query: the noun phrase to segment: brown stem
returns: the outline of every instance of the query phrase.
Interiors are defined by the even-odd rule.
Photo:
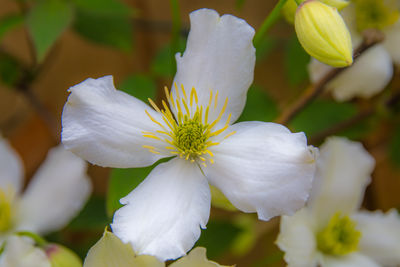
[[[356,115],[325,130],[309,138],[309,143],[315,145],[320,143],[327,137],[336,134],[345,130],[367,118],[375,114],[379,110],[380,104],[378,104],[369,107],[361,111]],[[388,100],[383,103],[384,107],[389,110],[395,107],[400,101],[400,91],[391,96]]]
[[[329,82],[347,68],[346,66],[345,68],[335,68],[330,71],[317,82],[313,84],[305,90],[298,100],[290,106],[284,110],[282,114],[276,119],[276,122],[282,124],[286,124],[298,114],[302,110],[310,103],[316,98],[324,91],[325,87]],[[383,35],[377,31],[370,30],[363,33],[364,37],[363,41],[359,47],[354,51],[353,57],[354,63],[359,56],[369,48],[383,40]]]
[[[30,85],[35,77],[35,73],[30,72],[29,70],[24,70],[23,75],[19,81],[15,86],[16,89],[23,94],[23,95],[38,114],[43,120],[46,124],[56,140],[58,140],[59,133],[58,132],[57,122],[53,115],[48,111],[36,96],[30,89]]]
[[[58,131],[57,122],[54,117],[42,104],[38,99],[32,92],[31,90],[21,90],[24,96],[36,111],[46,124],[53,135],[53,136],[57,141],[59,139],[59,135]]]

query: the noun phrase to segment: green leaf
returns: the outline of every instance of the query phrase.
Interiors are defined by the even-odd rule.
[[[278,42],[277,43],[277,39],[270,36],[265,36],[258,44],[256,51],[256,58],[257,62],[263,60],[265,60],[268,56],[273,50],[276,46]]]
[[[247,96],[247,100],[246,105],[243,112],[238,120],[239,121],[272,121],[278,114],[278,110],[276,105],[272,98],[268,95],[266,91],[261,88],[261,87],[256,85],[252,85],[249,90]]]
[[[38,0],[31,10],[27,17],[26,21],[36,52],[38,61],[41,62],[45,57],[50,48],[66,29],[72,21],[73,17],[73,11],[72,7],[68,2],[60,0]]]
[[[285,53],[284,64],[287,77],[290,85],[297,85],[304,81],[308,78],[308,73],[307,66],[310,60],[310,56],[306,53],[295,35],[293,35],[286,45],[285,49]]]
[[[167,45],[161,48],[158,52],[153,60],[151,67],[151,70],[155,75],[160,76],[164,78],[170,78],[174,76],[175,74],[175,63],[171,61],[171,57],[172,49],[171,44],[167,44]],[[178,51],[182,53],[185,50],[186,40],[182,38],[179,39],[179,45],[178,43],[179,48]]]
[[[196,244],[196,246],[202,246],[207,248],[207,253],[209,258],[214,260],[220,256],[229,249],[233,241],[239,233],[240,233],[241,229],[227,221],[219,221],[215,220],[211,221],[207,224],[207,229],[203,230],[201,234],[200,238]]]
[[[133,10],[132,8],[118,1],[112,0],[75,0],[77,7],[76,18],[74,28],[77,32],[85,38],[96,43],[117,48],[123,51],[128,52],[132,50],[133,44],[133,27],[131,17]]]
[[[72,220],[68,226],[69,229],[75,230],[100,229],[104,229],[105,226],[110,223],[110,222],[106,214],[105,205],[105,199],[102,197],[92,196],[87,203],[83,209],[78,215],[77,217]]]
[[[395,130],[394,134],[391,140],[390,145],[389,156],[390,154],[391,161],[396,167],[400,168],[400,126],[398,126]]]
[[[236,0],[235,3],[235,7],[240,10],[243,8],[243,4],[244,5],[246,0]]]
[[[8,15],[1,18],[0,21],[0,39],[2,39],[5,34],[9,31],[15,28],[23,23],[24,19],[22,15],[18,14],[11,14],[13,15]]]
[[[115,0],[74,0],[75,5],[79,10],[84,11],[103,16],[131,16],[135,13],[134,9],[122,2]]]
[[[17,81],[21,78],[22,74],[22,70],[21,67],[15,58],[9,56],[2,54],[4,55],[0,55],[0,79],[2,83],[10,87],[14,87]]]
[[[357,113],[357,108],[354,104],[348,103],[340,103],[330,100],[316,100],[295,117],[290,125],[293,130],[298,131],[303,131],[308,136],[318,133],[328,128],[353,116]]]
[[[147,98],[155,99],[156,94],[157,86],[154,80],[149,77],[149,76],[141,74],[137,74],[126,77],[123,81],[122,81],[118,87],[121,90],[145,102],[147,102]]]

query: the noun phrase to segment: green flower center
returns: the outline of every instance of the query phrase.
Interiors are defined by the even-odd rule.
[[[352,252],[357,250],[361,234],[356,228],[356,223],[347,216],[340,216],[340,213],[336,213],[331,219],[326,227],[320,231],[317,235],[317,245],[319,250],[326,254],[335,256],[344,255]]]
[[[210,91],[208,104],[205,106],[199,104],[197,93],[194,87],[188,95],[182,85],[181,90],[175,85],[175,97],[165,87],[165,91],[168,104],[162,100],[163,111],[149,98],[149,102],[156,111],[162,115],[162,121],[158,121],[154,118],[146,111],[149,118],[162,129],[154,132],[143,132],[143,136],[165,142],[166,146],[162,148],[172,155],[177,155],[182,158],[191,162],[198,162],[206,167],[208,162],[214,164],[213,154],[210,150],[210,147],[220,144],[214,138],[219,135],[224,134],[224,140],[236,132],[224,133],[229,125],[231,114],[228,115],[225,124],[221,127],[219,123],[227,107],[228,99],[226,99],[222,108],[218,110],[219,114],[214,120],[210,120],[209,115],[210,112],[215,112],[218,106],[218,91],[214,94]],[[142,145],[152,153],[158,154],[165,152],[153,146]]]
[[[356,20],[358,30],[361,31],[372,28],[381,30],[388,26],[392,25],[398,20],[399,16],[399,11],[397,8],[395,0],[354,0],[355,4]]]
[[[199,114],[195,114],[194,118],[185,117],[182,124],[178,125],[174,130],[174,143],[177,148],[184,154],[189,158],[193,158],[198,155],[200,155],[205,151],[207,147],[206,142],[208,138],[208,132],[207,134],[208,125],[203,125],[199,118]]]
[[[12,224],[12,215],[11,202],[9,197],[1,188],[0,191],[0,233],[6,231],[10,229]]]

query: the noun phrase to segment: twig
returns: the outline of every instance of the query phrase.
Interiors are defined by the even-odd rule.
[[[298,100],[288,107],[283,112],[278,118],[275,122],[282,124],[286,124],[302,110],[311,102],[324,91],[326,85],[333,79],[343,71],[349,67],[344,68],[335,68],[330,71],[317,82],[313,84],[305,90]],[[380,32],[373,30],[369,30],[363,33],[364,37],[363,41],[359,47],[354,51],[353,57],[354,63],[360,55],[368,49],[383,40],[383,36]]]
[[[345,130],[367,118],[375,114],[379,110],[380,104],[378,104],[369,107],[359,112],[358,114],[327,129],[310,137],[308,142],[315,145],[320,143],[327,137],[341,132]],[[395,107],[400,101],[400,91],[391,96],[388,100],[383,103],[384,107],[389,110]]]
[[[25,70],[21,78],[18,83],[16,83],[15,87],[18,91],[22,93],[23,95],[43,120],[46,124],[56,140],[58,140],[59,133],[58,132],[57,122],[53,115],[49,112],[30,89],[30,85],[33,80],[35,76],[35,73],[33,73],[28,70]]]

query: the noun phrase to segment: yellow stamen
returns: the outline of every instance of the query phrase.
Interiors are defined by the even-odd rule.
[[[148,100],[151,105],[156,111],[160,113],[161,112],[157,105],[149,98],[148,99]]]
[[[184,96],[184,98],[186,101],[187,97],[183,84],[181,84],[181,88]]]
[[[162,110],[149,98],[149,102],[155,111],[162,115],[162,122],[156,120],[146,109],[146,113],[150,120],[161,128],[152,132],[144,132],[142,136],[162,141],[168,144],[165,148],[171,155],[177,155],[181,158],[188,161],[201,163],[202,166],[207,167],[206,162],[214,163],[214,155],[209,148],[220,143],[215,141],[215,137],[223,133],[228,129],[231,118],[231,114],[229,114],[223,127],[216,126],[222,118],[226,110],[228,102],[227,97],[223,106],[219,112],[217,118],[210,124],[208,124],[211,106],[215,110],[218,105],[218,90],[215,94],[210,89],[210,96],[207,106],[199,105],[197,92],[194,87],[191,90],[189,99],[183,84],[180,89],[174,82],[175,92],[175,99],[167,87],[164,88],[167,102],[162,100]],[[152,153],[160,154],[156,147],[146,145],[142,147],[147,148]],[[226,138],[230,136],[235,132],[232,132],[223,137]],[[170,107],[174,109],[172,113]],[[181,90],[182,94],[178,91]]]

